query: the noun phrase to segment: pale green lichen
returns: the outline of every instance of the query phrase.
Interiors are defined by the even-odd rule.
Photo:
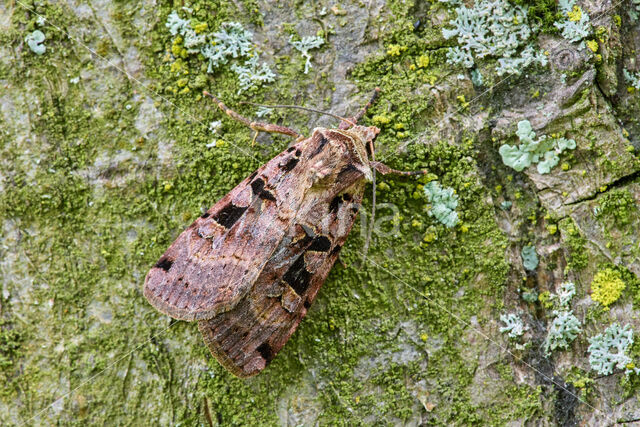
[[[258,64],[258,56],[252,43],[252,33],[246,30],[239,22],[223,22],[218,31],[208,34],[198,34],[190,20],[180,18],[177,12],[173,11],[169,16],[165,25],[172,35],[181,37],[183,39],[174,39],[175,53],[180,52],[180,56],[184,56],[183,51],[179,50],[179,44],[183,43],[186,53],[198,53],[208,61],[207,72],[212,74],[220,66],[226,64],[232,59],[247,58],[242,65],[235,63],[230,67],[237,75],[240,86],[238,93],[257,87],[265,83],[274,81],[275,74],[266,63]]]
[[[591,29],[590,18],[587,12],[583,10],[580,6],[576,4],[576,0],[559,0],[559,8],[563,16],[563,20],[554,24],[560,30],[564,38],[572,42],[578,42],[590,35]]]
[[[293,47],[301,53],[306,60],[304,70],[304,74],[307,74],[310,67],[312,67],[311,62],[312,58],[308,50],[317,49],[323,45],[325,41],[323,37],[315,36],[306,36],[299,40],[294,40],[293,35],[289,38],[289,42]]]
[[[554,311],[553,314],[554,317],[544,342],[544,347],[545,355],[548,356],[556,349],[567,349],[569,345],[577,336],[581,331],[581,326],[580,322],[574,314],[570,311]]]
[[[564,282],[560,284],[559,289],[556,293],[551,295],[551,300],[557,302],[560,308],[564,309],[568,309],[570,307],[570,303],[572,299],[576,293],[575,284],[572,282]]]
[[[443,188],[438,181],[430,181],[424,188],[425,195],[426,195],[430,204],[429,215],[434,217],[445,226],[450,228],[455,226],[459,221],[458,213],[456,211],[458,204],[458,198],[453,189],[451,188]]]
[[[518,123],[518,129],[516,133],[520,141],[520,145],[514,146],[504,144],[500,147],[499,152],[502,158],[503,163],[517,171],[521,171],[533,164],[537,164],[538,173],[543,174],[548,174],[559,162],[559,155],[569,148],[571,150],[576,148],[576,142],[572,139],[548,137],[544,135],[536,139],[536,134],[533,130],[531,124],[528,120],[523,120]]]
[[[42,31],[38,30],[34,30],[33,32],[29,34],[25,37],[25,41],[29,47],[31,51],[39,55],[43,55],[46,51],[46,46],[43,44],[45,39],[45,35]]]
[[[254,56],[247,60],[242,66],[235,64],[230,67],[237,74],[240,85],[239,93],[267,82],[273,82],[276,76],[265,63],[258,64],[258,57]]]
[[[508,333],[508,337],[515,339],[521,337],[524,333],[525,329],[527,329],[522,320],[519,316],[514,313],[510,313],[506,314],[502,314],[499,319],[506,325],[500,328],[500,333]]]
[[[539,263],[538,257],[534,246],[528,246],[523,247],[521,251],[521,256],[524,268],[528,270],[532,271],[536,269]]]
[[[640,373],[640,368],[637,368],[628,353],[634,341],[633,335],[633,331],[628,324],[622,327],[617,323],[612,323],[604,332],[589,339],[590,344],[588,350],[591,368],[601,375],[610,375],[616,370],[624,370],[626,375],[633,373]]]
[[[628,11],[630,18],[634,23],[638,22],[640,15],[640,0],[632,0],[632,3],[633,7],[628,9]]]
[[[459,45],[450,49],[447,54],[448,61],[453,64],[459,64],[467,68],[471,68],[475,65],[477,60],[485,58],[497,58],[499,66],[495,69],[498,75],[509,74],[520,75],[524,69],[535,63],[545,66],[548,60],[542,51],[536,51],[532,44],[532,31],[528,24],[526,9],[503,0],[476,0],[472,7],[468,7],[460,2],[440,1],[455,6],[456,18],[449,23],[452,27],[443,29],[442,33],[446,39],[456,37]]]
[[[635,72],[635,73],[630,71],[625,68],[624,70],[623,68],[623,72],[625,79],[625,80],[630,86],[636,90],[640,91],[640,72]]]
[[[559,349],[567,349],[571,343],[578,335],[582,331],[580,322],[571,309],[570,305],[572,299],[576,293],[575,284],[572,282],[564,282],[559,285],[557,292],[549,294],[549,303],[556,307],[552,312],[553,319],[548,329],[544,344],[544,348],[545,356],[549,357],[554,350]]]

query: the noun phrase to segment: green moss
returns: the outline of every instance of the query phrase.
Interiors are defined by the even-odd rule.
[[[594,389],[595,381],[591,378],[587,372],[577,367],[572,367],[567,374],[564,380],[569,384],[573,385],[577,389],[579,393],[581,398],[586,399],[590,397],[594,393]]]
[[[621,226],[629,224],[638,211],[634,197],[625,189],[613,189],[601,195],[598,199],[598,206],[596,209],[596,217],[602,221],[609,219],[613,220],[616,225]]]
[[[4,319],[0,321],[0,377],[5,385],[2,389],[1,395],[10,395],[12,389],[16,385],[12,382],[19,377],[16,361],[22,356],[21,345],[24,339],[23,333],[13,324]]]
[[[588,250],[586,247],[586,239],[582,236],[573,219],[568,218],[563,220],[559,224],[563,232],[563,237],[568,246],[568,256],[567,269],[579,271],[587,267],[589,260]]]
[[[558,9],[556,0],[509,0],[511,3],[527,7],[527,16],[529,21],[533,24],[539,27],[541,32],[544,33],[554,34],[558,32],[558,30],[554,25],[554,23],[561,20],[562,16]]]
[[[357,65],[349,77],[363,94],[380,84],[383,98],[369,114],[391,118],[378,139],[378,158],[401,170],[429,169],[443,184],[457,189],[462,229],[425,228],[428,220],[419,180],[380,178],[378,201],[396,205],[398,213],[379,205],[379,212],[396,218],[382,223],[384,229],[396,231],[374,237],[367,265],[359,267],[363,239],[358,221],[341,254],[348,267],[335,267],[301,327],[266,371],[252,380],[235,379],[211,359],[193,323],[169,322],[146,303],[140,291],[146,272],[182,229],[247,175],[290,144],[289,138],[274,137],[250,146],[252,131],[222,115],[213,104],[200,98],[198,89],[209,89],[250,118],[256,110],[240,103],[235,76],[225,67],[209,77],[196,57],[164,61],[173,44],[163,22],[176,5],[162,2],[154,12],[155,26],[144,35],[136,34],[135,7],[117,1],[103,16],[118,16],[113,25],[125,38],[120,46],[88,32],[84,41],[110,55],[135,44],[150,84],[161,96],[113,72],[98,73],[81,48],[60,34],[47,35],[47,54],[38,60],[26,54],[15,69],[2,68],[13,94],[24,90],[34,108],[29,115],[30,149],[38,158],[30,158],[14,134],[0,134],[0,157],[8,166],[0,201],[0,220],[18,230],[14,249],[21,261],[10,267],[12,279],[9,292],[26,294],[27,301],[19,308],[3,304],[8,319],[0,335],[3,375],[13,378],[2,392],[25,403],[15,411],[26,421],[70,390],[58,414],[48,409],[39,421],[63,424],[140,424],[152,419],[164,424],[205,424],[201,407],[206,397],[212,416],[223,424],[275,425],[280,421],[276,408],[294,407],[307,387],[321,424],[356,424],[372,414],[382,423],[410,422],[418,403],[410,385],[423,382],[434,385],[430,392],[437,404],[429,414],[435,424],[500,424],[540,412],[539,390],[524,386],[507,386],[492,406],[476,405],[470,391],[478,366],[476,357],[461,358],[469,344],[459,337],[474,333],[467,324],[473,320],[486,325],[502,307],[509,266],[504,257],[506,237],[499,231],[479,178],[475,135],[458,134],[456,141],[403,143],[398,133],[415,136],[435,125],[438,116],[424,87],[445,79],[454,87],[450,98],[472,99],[472,89],[450,74],[439,30],[415,32],[409,4],[390,1],[391,21],[380,36],[382,44],[407,47],[397,55],[376,54]],[[331,93],[332,84],[326,77],[304,74],[285,55],[273,57],[279,78],[273,85],[252,94],[252,102],[300,103],[299,93]],[[195,20],[215,29],[224,21],[239,19],[233,2],[190,2]],[[62,29],[93,27],[64,6],[36,5]],[[16,6],[11,30],[0,36],[9,46],[17,46],[24,28],[33,28],[35,18]],[[162,114],[161,126],[146,135],[136,129],[138,117],[151,104]],[[309,116],[278,110],[271,119],[308,133]],[[209,122],[222,119],[224,131],[215,137],[227,142],[210,148]],[[81,72],[99,76],[69,86],[67,76],[79,76]],[[426,231],[436,236],[426,248],[419,244]],[[505,364],[499,382],[513,380]],[[198,90],[175,94],[181,86]],[[255,2],[245,1],[242,6],[251,11]],[[25,72],[33,76],[23,90]],[[147,95],[158,103],[142,104]],[[363,212],[371,209],[368,193]]]

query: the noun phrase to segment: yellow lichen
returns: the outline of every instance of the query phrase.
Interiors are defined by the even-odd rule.
[[[575,5],[572,11],[567,12],[567,15],[570,21],[577,22],[581,21],[582,15],[582,11],[579,6]]]
[[[391,44],[387,49],[386,54],[392,56],[399,56],[402,52],[407,50],[407,48],[408,47],[395,44]]]
[[[199,34],[207,30],[208,26],[208,25],[205,21],[205,23],[196,24],[194,27],[196,34]]]
[[[616,301],[618,300],[626,286],[619,272],[610,268],[606,268],[595,275],[591,284],[591,296],[592,300],[598,302],[607,308]]]
[[[373,123],[377,125],[386,125],[390,123],[392,121],[391,120],[388,116],[384,115],[374,115],[372,119]]]
[[[428,67],[430,63],[430,59],[428,55],[421,55],[417,60],[417,66],[420,68],[424,68]]]
[[[594,53],[598,51],[598,46],[599,48],[598,42],[594,40],[588,40],[586,43],[587,47],[594,52]]]

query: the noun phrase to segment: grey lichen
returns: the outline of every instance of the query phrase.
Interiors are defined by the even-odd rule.
[[[323,45],[325,41],[323,37],[315,36],[306,36],[299,40],[294,40],[293,36],[294,35],[290,36],[289,43],[306,58],[304,72],[306,75],[311,67],[312,67],[311,62],[312,57],[308,51],[312,49],[317,49]]]
[[[563,20],[554,24],[560,30],[563,37],[572,42],[578,42],[590,35],[591,29],[590,18],[587,12],[583,10],[580,6],[576,4],[576,0],[559,0],[559,8],[563,16]]]
[[[640,368],[636,368],[631,358],[628,353],[634,341],[633,335],[633,331],[628,324],[622,327],[617,323],[612,323],[604,332],[589,339],[590,345],[588,349],[589,355],[589,362],[592,368],[601,375],[608,375],[613,373],[615,369],[622,370],[628,375],[631,373],[640,373]]]
[[[487,58],[497,58],[498,64],[496,71],[498,75],[509,74],[521,74],[523,70],[535,63],[543,66],[547,64],[547,59],[543,52],[535,48],[532,44],[532,30],[528,23],[526,9],[503,0],[479,0],[473,3],[473,7],[468,7],[460,2],[446,1],[441,2],[457,6],[455,10],[456,18],[449,23],[452,27],[443,29],[443,34],[446,39],[456,37],[459,46],[449,49],[447,56],[448,62],[470,68],[474,67],[476,60]]]

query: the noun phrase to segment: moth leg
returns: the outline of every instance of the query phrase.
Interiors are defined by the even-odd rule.
[[[235,120],[240,122],[246,125],[255,131],[255,134],[253,138],[252,144],[254,143],[258,133],[262,131],[272,133],[278,133],[294,137],[298,140],[304,138],[301,134],[290,128],[278,125],[252,121],[229,108],[216,97],[207,91],[203,91],[203,95],[212,98],[214,101],[222,111]]]
[[[350,121],[357,124],[358,121],[365,115],[367,110],[373,105],[377,99],[381,90],[377,87],[376,87],[372,96],[366,105],[357,112],[355,116],[349,118]],[[351,127],[351,123],[343,121],[339,124],[339,129],[347,129]]]
[[[393,174],[405,176],[410,176],[423,175],[429,172],[425,170],[415,171],[401,171],[393,169],[386,165],[380,162],[374,161],[369,162],[373,168],[374,167],[376,171],[382,174],[382,175]]]

